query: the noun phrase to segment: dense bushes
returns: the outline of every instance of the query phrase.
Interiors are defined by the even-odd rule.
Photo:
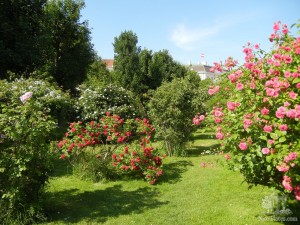
[[[108,111],[106,115],[97,121],[91,121],[87,123],[77,122],[72,123],[68,131],[65,135],[65,138],[58,143],[58,149],[61,154],[60,159],[68,159],[76,171],[79,167],[81,176],[89,178],[95,181],[105,178],[109,178],[115,175],[131,175],[144,176],[151,184],[155,183],[157,178],[163,173],[160,168],[162,164],[162,160],[157,151],[153,147],[149,146],[154,129],[147,119],[129,119],[125,120],[116,115],[111,116]]]

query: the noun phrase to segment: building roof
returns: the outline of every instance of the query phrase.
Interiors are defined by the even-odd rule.
[[[199,73],[200,72],[202,72],[211,73],[210,69],[213,67],[211,66],[200,64],[196,65],[190,65],[189,67],[190,69],[195,71]]]
[[[110,70],[112,70],[113,69],[114,61],[113,59],[102,59],[102,61],[106,64],[106,68]]]

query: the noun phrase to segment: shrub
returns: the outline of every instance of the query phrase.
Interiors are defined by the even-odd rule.
[[[201,99],[202,95],[198,91],[197,83],[189,82],[188,78],[184,79],[175,79],[171,82],[163,83],[153,94],[148,106],[149,110],[149,115],[156,129],[156,138],[164,141],[168,154],[171,155],[177,154],[178,155],[183,154],[186,141],[188,141],[194,129],[194,128],[190,121],[194,114],[200,110],[202,100]]]
[[[153,184],[156,182],[157,177],[161,175],[161,158],[155,149],[149,146],[152,133],[154,129],[147,119],[129,119],[125,120],[116,115],[111,116],[109,111],[106,116],[97,121],[91,121],[87,123],[77,122],[71,123],[68,131],[65,135],[65,138],[58,143],[58,147],[61,154],[60,158],[64,159],[68,159],[75,169],[81,168],[82,177],[91,177],[95,181],[99,180],[115,174],[120,175],[144,175],[147,180]]]
[[[33,97],[40,106],[42,108],[48,109],[48,114],[55,119],[60,127],[64,127],[70,119],[74,119],[75,117],[74,113],[75,111],[70,95],[67,93],[62,91],[58,86],[54,84],[44,80],[36,79],[28,78],[30,79],[17,79],[11,82],[3,80],[0,88],[0,92],[5,93],[7,99],[12,98],[19,102],[19,96],[20,96],[27,92],[31,92],[34,93]]]
[[[49,143],[51,135],[55,128],[55,122],[49,115],[50,109],[45,107],[39,100],[39,96],[34,92],[29,92],[29,90],[35,91],[32,89],[26,89],[26,87],[22,87],[22,83],[27,81],[18,81],[11,83],[4,81],[0,81],[0,177],[0,220],[6,223],[11,224],[15,223],[20,224],[27,224],[31,223],[40,216],[39,200],[44,186],[48,179],[50,170],[49,157]]]
[[[272,186],[300,200],[300,141],[299,137],[300,133],[299,121],[300,117],[300,104],[299,100],[300,76],[300,37],[295,38],[289,35],[287,25],[276,22],[273,27],[274,33],[270,36],[270,40],[274,42],[274,49],[269,53],[265,53],[259,49],[259,45],[248,45],[244,47],[245,59],[245,63],[240,67],[224,75],[224,79],[229,79],[229,85],[225,87],[219,87],[230,93],[225,107],[218,105],[212,110],[212,114],[210,118],[214,123],[216,130],[216,137],[222,141],[222,150],[230,153],[232,160],[227,160],[230,162],[233,169],[238,169],[244,176],[246,181],[251,185],[255,185],[259,184],[268,186]],[[219,88],[212,88],[208,91],[213,94],[219,90]],[[229,159],[229,155],[225,155]]]
[[[111,112],[112,114],[116,114],[124,118],[134,118],[141,115],[141,107],[139,103],[135,98],[132,93],[124,89],[124,88],[113,85],[109,85],[105,87],[93,87],[87,88],[79,87],[80,95],[77,102],[75,106],[78,114],[78,119],[84,121],[98,120],[104,116],[106,112]]]

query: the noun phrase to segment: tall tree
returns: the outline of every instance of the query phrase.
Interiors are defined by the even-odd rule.
[[[174,60],[167,50],[163,50],[154,53],[152,58],[151,73],[150,80],[151,78],[151,89],[155,89],[161,85],[163,81],[167,81],[169,82],[173,80],[175,78],[182,78],[186,76],[187,70],[184,66]]]
[[[43,8],[47,0],[1,0],[0,5],[0,78],[8,78],[6,73],[8,70],[18,74],[19,73],[28,74],[43,63],[40,46],[42,39],[41,19],[43,18]]]
[[[139,75],[139,57],[140,47],[137,46],[138,40],[138,36],[131,31],[124,31],[118,36],[120,37],[115,37],[113,45],[114,47],[114,73],[115,77],[119,84],[125,88],[137,93],[141,92],[140,82],[141,84],[141,78]]]
[[[152,87],[151,82],[152,82],[150,78],[151,78],[151,74],[152,56],[152,51],[147,49],[144,49],[140,51],[139,56],[139,61],[140,73],[141,85],[140,83],[142,93],[145,93]]]
[[[79,84],[85,80],[88,68],[93,59],[94,54],[90,40],[90,32],[86,21],[80,23],[80,11],[85,5],[83,1],[77,0],[49,0],[45,8],[46,19],[45,22],[45,28],[52,32],[47,34],[51,36],[49,39],[51,48],[44,54],[48,54],[48,60],[47,67],[59,85],[63,86],[63,88],[73,90]]]

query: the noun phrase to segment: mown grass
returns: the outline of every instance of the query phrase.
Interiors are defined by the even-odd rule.
[[[272,217],[265,216],[266,209],[262,208],[262,199],[272,193],[270,189],[258,187],[248,190],[247,184],[242,183],[243,179],[239,173],[228,170],[223,155],[206,155],[202,153],[212,152],[218,145],[217,141],[213,139],[210,134],[204,134],[196,133],[193,144],[189,150],[187,157],[172,157],[164,159],[164,174],[156,185],[152,186],[141,180],[117,181],[102,183],[93,183],[80,180],[67,171],[67,166],[61,161],[57,167],[56,176],[51,179],[45,204],[47,213],[50,220],[47,224],[103,224],[126,225],[130,224],[147,225],[170,225],[229,224],[283,224],[283,222],[271,221]],[[296,217],[300,221],[299,204],[289,206],[293,213],[290,217]],[[289,224],[297,224],[296,221]]]

